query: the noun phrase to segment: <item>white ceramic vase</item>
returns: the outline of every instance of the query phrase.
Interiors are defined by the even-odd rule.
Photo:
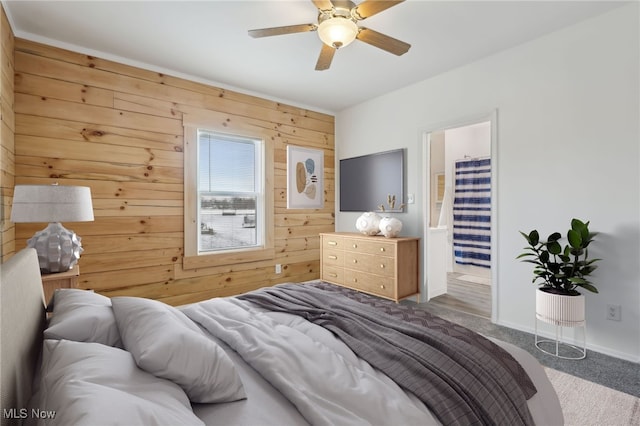
[[[379,215],[374,212],[366,212],[359,217],[356,222],[356,226],[357,230],[363,234],[368,235],[377,235],[380,231],[379,225],[381,218]]]
[[[402,223],[399,219],[392,217],[383,217],[379,223],[379,230],[385,237],[389,238],[393,238],[398,236],[402,228]]]

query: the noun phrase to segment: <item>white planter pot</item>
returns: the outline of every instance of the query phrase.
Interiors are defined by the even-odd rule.
[[[558,326],[574,327],[584,325],[585,321],[585,299],[584,295],[570,296],[553,294],[537,289],[536,292],[536,317],[540,320]]]

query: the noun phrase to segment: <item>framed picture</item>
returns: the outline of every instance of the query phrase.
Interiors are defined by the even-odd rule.
[[[436,197],[436,202],[438,203],[442,203],[444,199],[445,183],[445,174],[443,173],[436,173],[435,175]]]
[[[323,182],[324,166],[323,162],[324,156],[324,151],[289,145],[287,148],[287,208],[294,209],[323,208],[324,204],[324,191]]]

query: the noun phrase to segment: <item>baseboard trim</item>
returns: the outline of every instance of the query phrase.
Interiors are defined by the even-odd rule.
[[[632,354],[618,351],[598,345],[590,344],[587,335],[587,349],[599,353],[635,363],[640,363],[640,357]],[[506,327],[531,334],[533,340],[535,331],[534,327],[524,327],[520,324],[516,324],[505,321],[497,321],[495,324]],[[538,334],[546,338],[555,338],[555,335],[539,329]],[[577,340],[567,337],[566,342],[573,344],[580,344]]]

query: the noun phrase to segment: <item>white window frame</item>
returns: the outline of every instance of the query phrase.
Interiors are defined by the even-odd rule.
[[[254,172],[255,177],[254,186],[255,190],[251,193],[256,197],[256,244],[244,247],[233,247],[208,250],[202,250],[202,233],[198,231],[198,255],[216,252],[220,253],[257,248],[261,248],[265,239],[264,220],[265,209],[264,206],[264,194],[265,190],[264,179],[264,140],[260,139],[212,131],[208,129],[198,128],[197,133],[208,133],[218,138],[239,143],[249,143],[253,144],[255,153],[254,160],[255,167]],[[242,193],[234,191],[228,192],[224,194],[220,191],[212,191],[219,196],[226,195],[230,196],[237,195],[242,195]],[[202,223],[202,218],[200,202],[198,202],[198,223]],[[196,186],[199,196],[203,191],[200,190],[200,181],[198,181]],[[200,145],[198,142],[198,152],[197,157],[199,160],[201,156],[200,149]],[[198,173],[198,180],[200,177],[200,173]],[[198,160],[198,168],[200,163]]]
[[[224,265],[261,261],[275,258],[274,238],[273,161],[273,148],[264,135],[247,131],[236,131],[232,129],[222,128],[206,117],[194,117],[185,114],[183,118],[184,130],[184,246],[183,269],[192,269]],[[263,231],[261,245],[257,246],[203,252],[199,252],[199,241],[200,227],[198,217],[198,206],[199,200],[198,185],[198,129],[245,139],[260,140],[262,145],[262,153],[261,170],[263,190],[263,214],[257,216],[262,216],[262,227]]]

